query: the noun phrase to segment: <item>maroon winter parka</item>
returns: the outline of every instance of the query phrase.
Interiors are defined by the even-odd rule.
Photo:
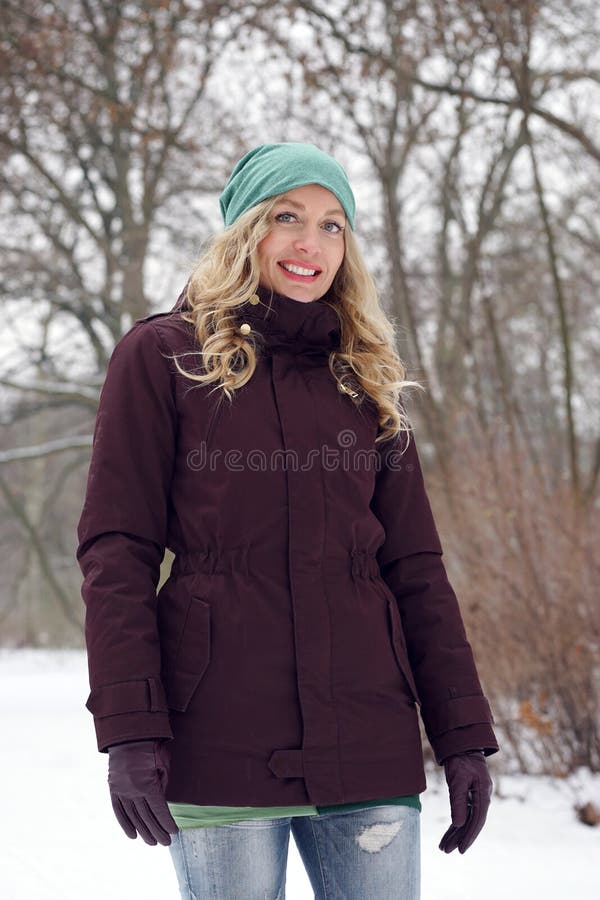
[[[82,588],[91,691],[86,705],[94,717],[99,751],[118,741],[170,737],[171,767],[166,800],[193,804],[251,806],[332,805],[422,792],[426,787],[418,710],[437,761],[465,749],[483,747],[487,756],[498,750],[490,707],[482,690],[456,597],[444,570],[441,544],[425,489],[414,434],[375,445],[378,423],[374,405],[340,391],[328,367],[328,353],[340,344],[340,318],[326,298],[303,303],[261,287],[238,311],[239,325],[247,324],[260,344],[256,373],[229,401],[210,385],[194,382],[179,374],[169,356],[199,350],[192,325],[181,319],[182,298],[174,309],[138,320],[114,348],[101,394],[84,506],[79,520],[77,557],[84,576]],[[176,554],[171,575],[156,595],[165,546]],[[200,356],[180,357],[183,367],[201,372]]]

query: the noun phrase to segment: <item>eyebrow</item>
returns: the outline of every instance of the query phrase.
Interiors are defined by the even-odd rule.
[[[304,210],[307,208],[302,204],[289,198],[284,196],[278,200],[276,205],[282,203],[286,203],[296,207],[297,208]],[[322,215],[327,215],[336,214],[344,216],[344,213],[342,209],[338,207],[327,211]]]

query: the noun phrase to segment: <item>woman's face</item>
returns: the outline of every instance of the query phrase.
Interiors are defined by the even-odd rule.
[[[272,212],[272,230],[258,245],[261,284],[293,299],[304,301],[311,301],[322,297],[330,287],[343,259],[345,251],[344,229],[346,225],[346,217],[339,201],[332,192],[318,184],[308,184],[285,192],[279,198]],[[290,271],[289,267],[309,270],[310,274]]]

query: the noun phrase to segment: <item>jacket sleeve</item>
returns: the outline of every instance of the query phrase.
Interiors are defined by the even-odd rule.
[[[457,599],[448,579],[442,559],[443,550],[426,491],[413,431],[407,448],[407,434],[382,442],[378,452],[378,469],[371,508],[385,529],[385,539],[377,555],[382,576],[397,601],[405,635],[409,659],[420,699],[421,715],[427,736],[438,764],[446,757],[464,750],[482,748],[487,757],[500,749],[491,726],[494,720],[487,698],[483,694],[470,644],[467,638]]]
[[[156,592],[166,541],[168,504],[177,428],[176,410],[168,359],[164,359],[159,333],[151,323],[138,322],[118,342],[111,356],[99,401],[84,503],[77,529],[78,543],[76,554],[83,576],[82,597],[86,607],[85,630],[90,686],[86,707],[93,714],[99,751],[106,752],[110,744],[136,739],[173,737],[160,672],[160,652],[156,616]]]

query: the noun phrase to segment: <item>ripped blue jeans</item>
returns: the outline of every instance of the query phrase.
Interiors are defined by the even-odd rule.
[[[285,885],[290,829],[311,883],[315,900],[420,900],[420,811],[410,805],[385,805],[358,810],[317,815],[254,819],[219,826],[182,829],[173,837],[170,850],[183,900],[285,900]]]

